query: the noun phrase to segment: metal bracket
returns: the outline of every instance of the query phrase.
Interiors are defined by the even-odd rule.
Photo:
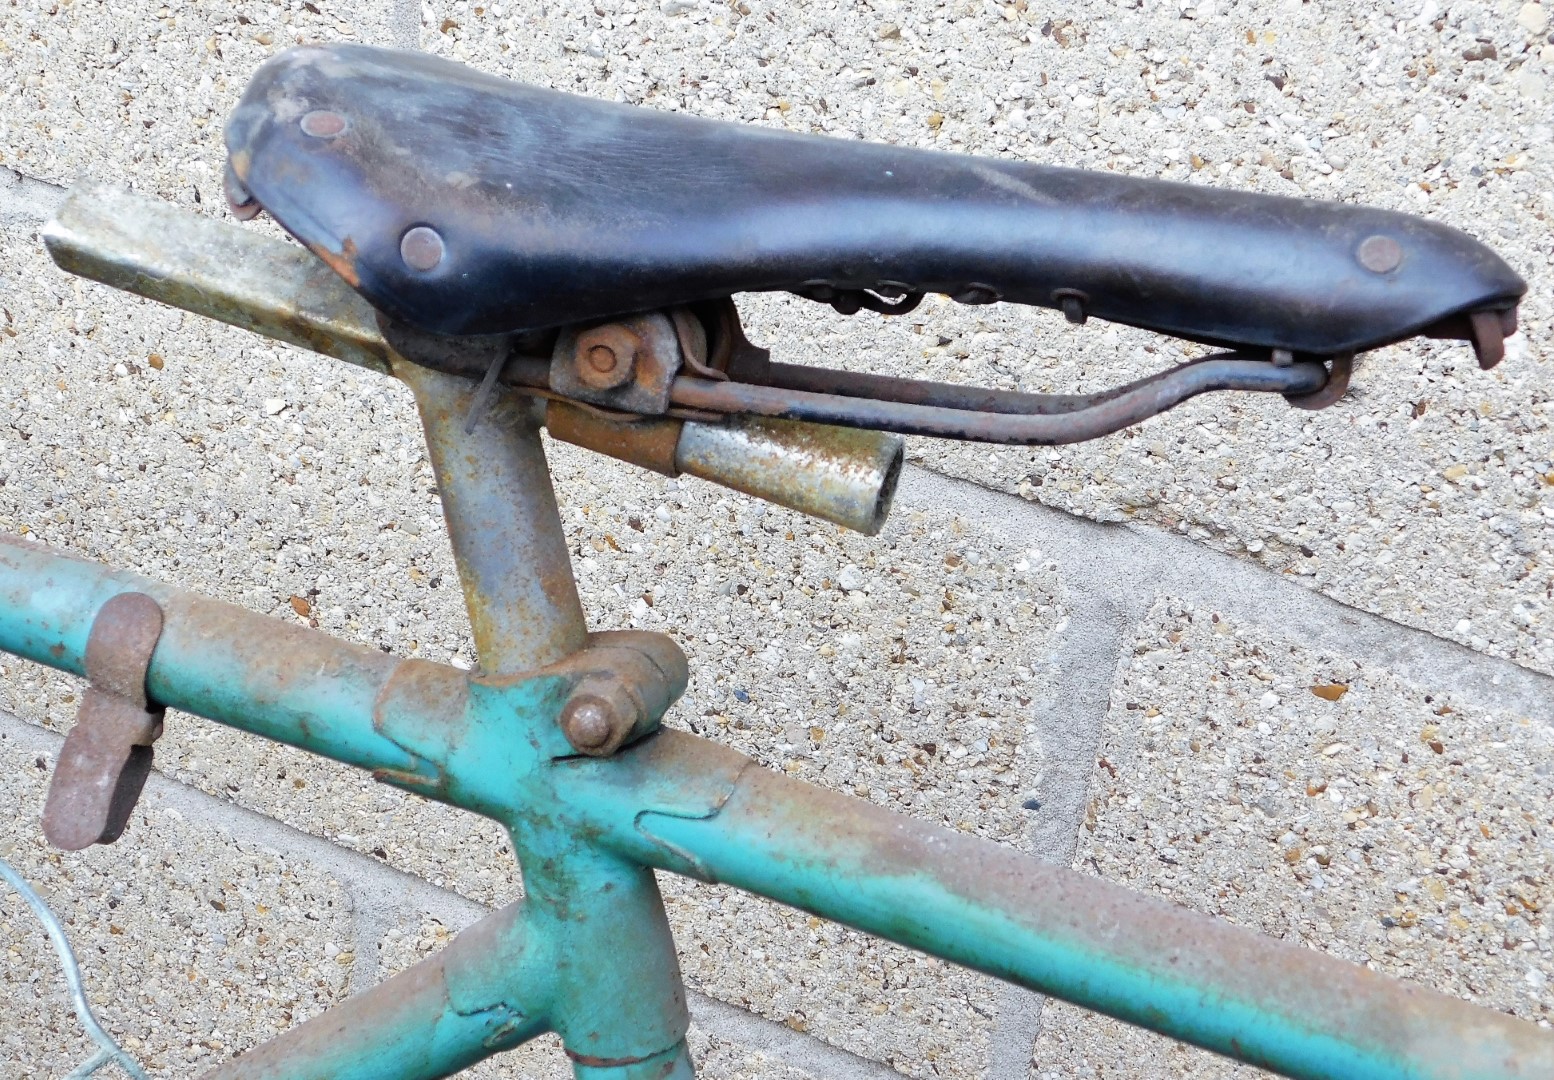
[[[683,694],[689,678],[688,662],[677,644],[665,634],[639,631],[616,631],[591,634],[588,646],[549,670],[564,671],[576,680],[558,719],[563,734],[578,753],[590,757],[609,757],[626,745],[658,729],[662,715]]]
[[[628,413],[655,416],[666,414],[670,404],[671,385],[681,365],[680,335],[670,318],[659,311],[583,329],[568,327],[561,332],[554,349],[549,376],[549,389],[562,397]]]
[[[152,767],[152,743],[162,734],[164,709],[147,701],[146,679],[152,655],[163,629],[163,611],[148,594],[119,593],[102,606],[91,627],[84,656],[89,683],[75,724],[67,737],[52,778],[43,815],[44,834],[52,845],[63,850],[81,850],[95,843],[111,843],[122,835]]]

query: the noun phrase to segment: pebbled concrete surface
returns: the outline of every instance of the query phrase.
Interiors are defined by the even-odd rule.
[[[1444,687],[1412,684],[1340,650],[1307,648],[1269,628],[1224,617],[1210,605],[1162,597],[1139,626],[1130,661],[1113,686],[1113,708],[1074,865],[1246,926],[1546,1024],[1554,1014],[1554,939],[1546,914],[1554,848],[1548,841],[1554,795],[1554,723],[1465,705]],[[1271,1075],[1125,1028],[1063,1005],[1048,1010],[1033,1055],[1033,1077],[1129,1076],[1142,1060],[1154,1075],[1207,1077]]]
[[[1547,1015],[1546,956],[1534,910],[1496,915],[1505,885],[1546,872],[1520,835],[1472,836],[1482,813],[1545,803],[1549,745],[1527,735],[1554,721],[1549,541],[1554,513],[1548,405],[1551,11],[1541,3],[1277,4],[1084,0],[1057,13],[1022,1],[782,5],[756,0],[577,5],[395,0],[367,5],[12,2],[1,13],[0,119],[0,526],[407,655],[468,662],[469,643],[408,396],[396,385],[58,275],[33,236],[61,184],[85,172],[210,213],[219,210],[219,120],[258,61],[299,38],[351,38],[423,48],[558,88],[761,124],[1407,209],[1465,228],[1499,248],[1532,283],[1521,336],[1497,372],[1477,373],[1465,347],[1383,349],[1361,368],[1353,397],[1313,417],[1269,403],[1204,398],[1124,436],[1061,451],[994,450],[918,441],[891,531],[869,543],[690,481],[675,486],[560,447],[554,461],[582,586],[595,625],[671,628],[693,658],[693,687],[670,720],[734,743],[772,766],[1190,901],[1208,879],[1256,885],[1222,903],[1229,915],[1531,1015]],[[1216,1075],[1221,1066],[756,900],[669,882],[706,1075],[1137,1076]],[[232,845],[264,845],[351,898],[340,994],[414,958],[427,917],[456,929],[520,890],[499,831],[324,764],[177,716],[159,750],[173,831],[137,827],[111,857],[190,849],[222,866]],[[747,326],[781,358],[1035,390],[1100,389],[1187,355],[1144,334],[1037,313],[927,301],[910,319],[843,318],[796,298],[745,297]],[[1184,783],[1272,798],[1339,856],[1314,870],[1266,831],[1216,824],[1217,847],[1171,866],[1135,837],[1144,799],[1156,832],[1221,804],[1177,806],[1164,793]],[[1345,874],[1343,809],[1262,784],[1247,743],[1276,745],[1283,768],[1376,803],[1371,863]],[[56,732],[69,724],[78,684],[7,661],[0,704]],[[1414,773],[1386,756],[1442,700],[1469,758]],[[1296,735],[1332,712],[1373,742],[1387,780]],[[1409,823],[1467,851],[1477,894],[1419,892],[1456,880],[1420,863]],[[271,1013],[167,1037],[158,1070],[183,1076],[190,1046],[262,1037]],[[1279,724],[1249,695],[1205,680],[1249,661],[1277,681]],[[1171,732],[1141,750],[1135,695],[1145,675]],[[1205,765],[1186,728],[1212,713],[1237,756]],[[549,1075],[555,1059],[533,1051],[490,1067],[490,1075]],[[1301,687],[1343,673],[1352,689],[1334,704]],[[12,822],[23,831],[42,800],[30,775]],[[181,1000],[168,950],[154,980],[165,1002]],[[79,920],[76,935],[104,935],[105,963],[125,938]],[[1407,803],[1440,782],[1448,789],[1424,812]],[[1144,673],[1134,643],[1172,660]],[[283,993],[324,1003],[320,986],[300,982]],[[153,941],[164,928],[148,913],[132,932]],[[0,906],[0,934],[26,928]]]
[[[105,1030],[154,1075],[193,1076],[319,1012],[345,995],[353,936],[352,901],[339,880],[318,862],[285,859],[257,844],[148,801],[136,810],[135,832],[155,838],[153,843],[68,854],[45,846],[37,822],[54,758],[22,748],[7,732],[0,732],[0,821],[0,856],[22,873],[61,919],[81,965],[88,998]],[[8,1016],[0,1040],[0,1057],[6,1077],[60,1077],[91,1056],[93,1048],[75,1021],[64,980],[44,930],[17,894],[0,886],[0,995]]]

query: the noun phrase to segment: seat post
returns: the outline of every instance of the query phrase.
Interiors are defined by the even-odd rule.
[[[539,432],[540,416],[533,398],[500,388],[469,433],[464,429],[478,385],[472,380],[422,367],[394,353],[391,368],[415,393],[461,578],[483,677],[515,675],[555,663],[587,646],[587,630]],[[556,968],[547,1021],[561,1035],[578,1080],[692,1080],[694,1072],[684,1041],[689,1019],[673,938],[653,872],[560,827],[550,815],[540,814],[506,821],[524,881],[526,925],[533,938],[567,962]],[[556,722],[542,711],[526,717],[531,724]]]
[[[410,386],[416,398],[461,581],[482,675],[499,676],[533,670],[563,659],[585,646],[587,630],[539,431],[540,421],[535,399],[499,387],[471,433],[464,426],[477,386],[472,380],[429,369],[394,354],[392,372]]]

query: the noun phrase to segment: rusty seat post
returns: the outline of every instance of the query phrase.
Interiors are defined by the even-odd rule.
[[[648,732],[685,686],[684,654],[664,635],[599,635],[591,644],[540,434],[542,403],[511,389],[498,388],[471,429],[465,422],[479,389],[472,379],[432,370],[391,352],[392,368],[416,396],[467,606],[479,664],[477,678],[503,685],[531,672],[569,662],[589,670],[555,711],[514,715],[514,740],[543,738],[548,732],[523,729],[559,726],[580,755],[607,756],[632,737]],[[562,1036],[578,1076],[692,1076],[684,1038],[689,1022],[676,952],[653,872],[583,841],[552,821],[533,814],[508,825],[523,876],[527,933],[561,961],[550,973],[550,1021]],[[597,1044],[601,1017],[609,1018],[606,1046]],[[643,639],[634,650],[614,644],[622,637]]]
[[[487,676],[511,675],[543,667],[573,654],[586,645],[587,629],[566,546],[559,511],[539,433],[541,418],[529,397],[501,388],[471,432],[464,425],[477,386],[469,379],[434,371],[392,354],[393,369],[415,395],[465,597],[481,673]]]

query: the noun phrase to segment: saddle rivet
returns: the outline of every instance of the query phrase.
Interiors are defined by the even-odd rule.
[[[1000,298],[998,291],[991,286],[983,283],[971,282],[959,291],[951,294],[951,299],[957,302],[968,305],[986,305],[998,302]]]
[[[1383,274],[1393,271],[1401,264],[1403,257],[1403,248],[1394,238],[1378,234],[1367,237],[1359,245],[1356,251],[1356,257],[1361,266],[1374,273]]]
[[[339,114],[329,110],[313,110],[303,115],[300,121],[301,131],[310,136],[320,138],[331,138],[342,134],[348,126],[345,118]]]
[[[432,228],[425,226],[417,226],[404,233],[400,247],[402,259],[412,269],[425,272],[436,268],[443,259],[445,252],[445,244],[440,235]]]
[[[1054,301],[1064,314],[1068,322],[1075,325],[1084,325],[1089,317],[1085,307],[1089,302],[1089,296],[1079,289],[1063,288],[1054,291],[1052,295]]]

